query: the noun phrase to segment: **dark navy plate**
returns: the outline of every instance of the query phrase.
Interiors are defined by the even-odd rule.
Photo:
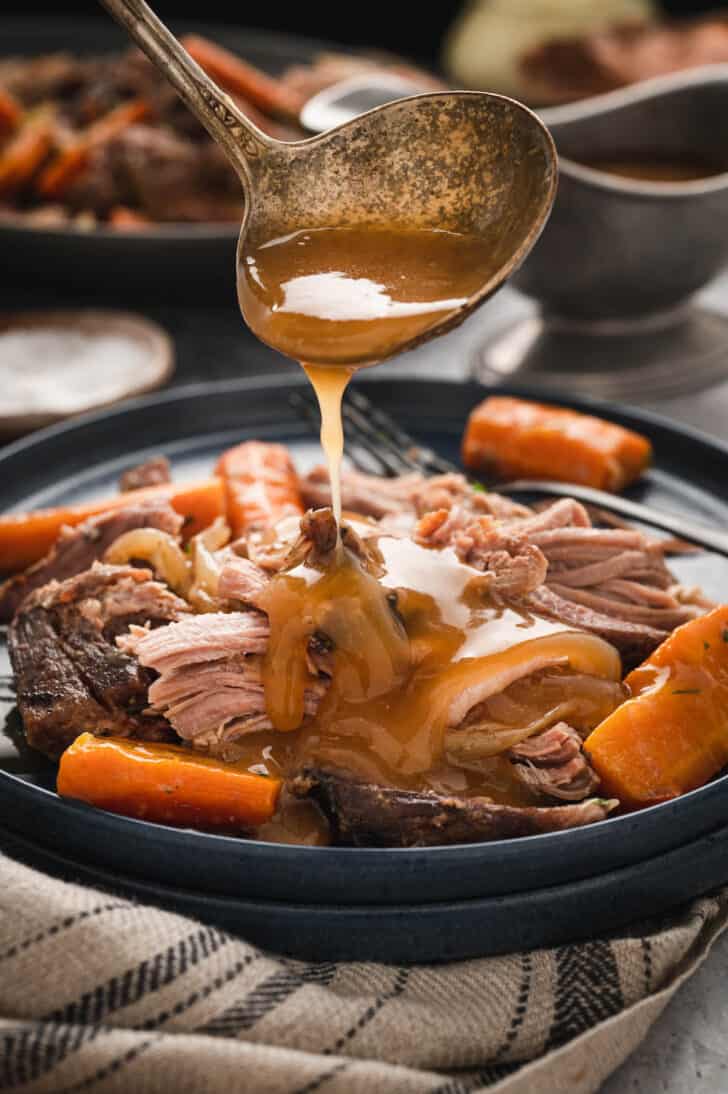
[[[649,860],[578,881],[506,895],[431,903],[380,905],[305,904],[225,896],[215,892],[161,884],[157,880],[134,878],[71,859],[0,828],[0,848],[30,866],[61,878],[148,904],[160,906],[232,932],[265,949],[312,961],[379,961],[392,964],[417,964],[467,959],[580,941],[645,920],[728,882],[728,828],[722,828]]]
[[[406,908],[439,902],[499,901],[509,896],[560,894],[576,883],[591,880],[601,894],[611,877],[611,903],[628,900],[620,890],[643,867],[653,873],[664,858],[664,885],[643,896],[647,913],[700,889],[694,870],[679,868],[667,854],[710,835],[710,846],[725,842],[722,827],[728,819],[728,782],[725,777],[672,802],[573,831],[478,845],[416,849],[295,848],[165,827],[125,818],[59,799],[54,792],[55,767],[24,747],[8,684],[0,684],[8,720],[0,757],[0,807],[3,827],[37,847],[134,884],[164,888],[251,908],[271,904],[288,908],[289,921],[299,907]],[[286,391],[299,381],[275,375],[267,383],[244,381],[179,389],[55,427],[6,449],[0,456],[0,509],[66,504],[113,492],[119,471],[160,450],[171,458],[177,478],[205,476],[222,447],[251,436],[285,440],[303,468],[320,459],[319,448],[286,404]],[[564,399],[571,406],[591,409],[649,435],[656,449],[656,466],[632,491],[634,497],[723,526],[728,525],[728,447],[646,413]],[[395,415],[407,429],[454,459],[467,412],[484,394],[476,384],[361,378],[375,402]],[[728,595],[728,560],[705,554],[675,559],[674,567],[683,582],[699,583],[718,601]],[[725,881],[714,856],[700,858],[700,884],[705,888]],[[479,937],[482,954],[503,946],[505,916]],[[591,920],[590,931],[607,925],[607,910],[602,919]],[[551,920],[558,920],[560,896],[554,898]]]

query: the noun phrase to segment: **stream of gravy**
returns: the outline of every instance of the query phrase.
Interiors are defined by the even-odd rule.
[[[314,553],[271,580],[260,602],[270,621],[270,639],[263,670],[266,708],[275,732],[244,737],[239,746],[253,769],[281,774],[312,760],[332,764],[386,785],[467,794],[484,792],[498,801],[523,804],[534,799],[514,778],[511,765],[498,755],[471,772],[448,763],[444,744],[448,727],[458,725],[473,705],[473,689],[489,679],[496,694],[527,669],[537,675],[546,664],[616,680],[620,661],[613,649],[598,638],[501,606],[490,598],[485,576],[459,560],[452,548],[430,549],[410,539],[382,533],[377,525],[351,515],[345,519],[360,544],[345,536],[322,558]],[[341,400],[355,369],[377,361],[464,303],[487,279],[489,256],[482,241],[448,232],[341,228],[305,230],[267,242],[242,257],[237,288],[245,319],[260,339],[301,362],[318,396],[322,419],[321,440],[328,462],[335,519],[341,525],[340,467],[343,450]],[[261,837],[316,843],[321,836],[311,812],[289,802]],[[312,639],[330,679],[322,687],[311,659]]]

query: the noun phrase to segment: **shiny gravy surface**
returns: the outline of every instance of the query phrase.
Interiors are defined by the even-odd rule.
[[[267,242],[243,255],[238,272],[238,293],[244,317],[257,336],[291,358],[315,364],[344,365],[377,362],[442,318],[443,314],[458,309],[483,285],[492,266],[489,249],[481,239],[446,231],[366,228],[327,228],[304,230]]]

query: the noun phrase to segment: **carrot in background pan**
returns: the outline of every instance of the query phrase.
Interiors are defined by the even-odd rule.
[[[249,440],[221,454],[215,469],[225,482],[228,521],[236,538],[254,527],[269,525],[284,516],[294,514],[302,515],[304,511],[298,477],[288,451],[283,445]]]
[[[51,112],[44,108],[40,108],[29,114],[0,151],[0,196],[6,196],[13,193],[30,181],[46,158],[52,146],[54,129]]]
[[[22,107],[6,89],[0,86],[0,134],[2,134],[13,131],[20,125],[24,112]]]
[[[230,51],[210,40],[198,35],[190,34],[181,39],[183,45],[203,70],[225,90],[242,96],[265,114],[272,113],[290,119],[297,119],[304,101],[301,95],[292,91],[275,79],[246,62]]]
[[[132,209],[127,206],[120,205],[113,207],[110,211],[108,219],[110,225],[114,228],[121,231],[127,230],[131,231],[148,228],[151,223],[150,219],[136,210]]]
[[[611,491],[620,490],[640,475],[650,463],[652,454],[650,443],[646,438],[611,422],[563,408],[504,396],[490,396],[471,412],[463,439],[462,456],[465,467],[503,479],[520,477],[550,479],[587,485]]]
[[[125,129],[149,116],[152,107],[144,99],[138,98],[120,105],[90,125],[64,148],[59,151],[57,155],[41,174],[37,183],[37,190],[44,198],[59,198],[85,168],[92,152],[115,137]]]
[[[167,498],[175,510],[187,519],[182,532],[187,539],[209,525],[216,517],[225,515],[225,492],[223,483],[218,477],[193,483],[167,484],[143,488],[77,506],[43,509],[27,513],[0,515],[0,573],[9,573],[23,569],[42,558],[50,549],[64,524],[74,526],[92,516],[151,498]]]
[[[57,793],[124,815],[159,823],[213,830],[239,830],[259,826],[273,816],[281,787],[281,780],[250,772],[243,764],[227,763],[197,754],[183,747],[97,737],[85,732],[73,742],[61,757],[57,780]]]
[[[616,709],[587,738],[584,746],[607,794],[617,797],[625,808],[638,808],[668,800],[704,784],[728,763],[728,605],[724,605],[677,628],[645,662],[625,678],[633,696]]]

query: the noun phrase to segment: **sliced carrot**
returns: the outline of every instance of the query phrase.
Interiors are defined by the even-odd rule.
[[[503,478],[524,477],[544,478],[589,485],[608,490],[619,490],[639,476],[651,462],[651,443],[643,436],[597,417],[554,406],[501,396],[490,396],[471,412],[463,438],[462,457],[466,467]]]
[[[37,183],[37,190],[44,198],[59,198],[84,169],[93,151],[109,141],[130,126],[147,117],[151,111],[151,105],[142,99],[135,99],[120,105],[90,125],[64,148],[58,154],[41,174]]]
[[[728,605],[724,605],[676,629],[648,660],[625,678],[633,694],[590,734],[584,745],[608,795],[618,797],[625,808],[637,808],[667,800],[704,784],[728,763]]]
[[[97,737],[90,733],[82,733],[62,754],[57,779],[57,790],[61,796],[80,800],[115,813],[159,823],[213,830],[239,830],[259,825],[273,817],[281,787],[281,780],[250,772],[244,764],[229,764],[196,754],[183,747]]]
[[[0,133],[10,132],[16,129],[20,124],[23,117],[23,109],[14,97],[5,89],[0,86]]]
[[[120,205],[112,208],[109,214],[109,223],[115,228],[119,230],[134,230],[148,227],[151,222],[148,217],[129,207]]]
[[[51,149],[53,136],[53,122],[47,111],[40,111],[33,115],[30,115],[0,151],[0,196],[6,196],[13,193],[30,181],[45,159]]]
[[[49,551],[64,525],[75,526],[93,515],[121,508],[151,498],[167,498],[175,510],[186,519],[183,531],[187,539],[209,525],[216,517],[225,515],[225,492],[223,483],[218,477],[191,483],[165,484],[143,488],[77,506],[40,510],[27,513],[0,515],[0,574],[23,569],[42,558]]]
[[[242,96],[265,114],[271,113],[296,120],[304,102],[302,96],[213,41],[198,35],[191,34],[182,38],[182,43],[188,52],[206,73],[219,83],[224,90]]]
[[[304,510],[298,477],[287,448],[282,445],[249,440],[221,454],[215,469],[225,482],[228,521],[235,536],[241,536],[252,528],[268,526],[284,516],[292,514],[302,515]]]

